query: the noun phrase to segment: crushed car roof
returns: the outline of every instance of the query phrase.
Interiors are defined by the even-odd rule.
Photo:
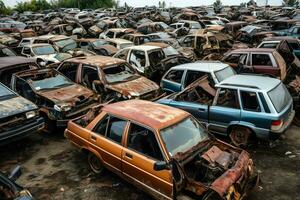
[[[123,101],[111,104],[105,105],[102,110],[109,113],[117,115],[123,118],[131,120],[158,130],[168,127],[186,118],[189,114],[182,110],[159,104],[148,101],[140,100],[129,100],[127,101]]]
[[[98,56],[94,56],[78,57],[72,58],[67,60],[67,62],[71,62],[82,63],[91,65],[99,67],[104,67],[110,65],[122,63],[127,62],[121,59],[111,57],[107,56],[102,56],[96,55]]]

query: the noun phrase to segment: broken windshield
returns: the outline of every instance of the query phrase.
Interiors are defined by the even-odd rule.
[[[135,71],[131,68],[125,63],[121,63],[123,64],[109,66],[103,69],[103,71],[105,75],[105,77],[108,83],[113,83],[122,82],[134,79],[138,76],[135,75]]]
[[[207,139],[208,135],[206,131],[205,130],[194,117],[191,116],[178,123],[160,131],[161,132],[161,136],[165,144],[170,156],[173,156],[181,152],[183,153],[187,151],[201,142]]]
[[[30,83],[33,88],[38,91],[43,90],[48,90],[61,88],[66,87],[72,85],[73,85],[73,83],[65,77],[60,74],[55,74],[54,76],[38,80],[31,80]]]

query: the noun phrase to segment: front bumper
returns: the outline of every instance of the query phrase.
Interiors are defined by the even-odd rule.
[[[39,117],[35,119],[32,122],[22,125],[19,127],[18,126],[10,129],[10,130],[0,133],[0,145],[2,145],[18,140],[23,138],[29,135],[30,134],[37,132],[43,129],[45,124],[44,121],[45,120],[41,117]]]

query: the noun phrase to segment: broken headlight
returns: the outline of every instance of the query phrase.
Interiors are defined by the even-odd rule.
[[[28,111],[30,112],[26,112],[26,118],[29,119],[30,119],[36,116],[36,112],[34,111]]]
[[[66,112],[72,109],[72,106],[71,105],[66,103],[67,104],[64,104],[54,105],[54,109],[59,112]]]

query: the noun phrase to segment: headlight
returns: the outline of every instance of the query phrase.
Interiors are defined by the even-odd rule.
[[[68,111],[72,109],[72,106],[68,104],[61,104],[59,105],[54,105],[54,109],[59,112],[63,112],[61,111],[65,112]]]
[[[26,113],[26,118],[29,119],[30,119],[36,116],[36,112],[35,111],[31,111]]]

